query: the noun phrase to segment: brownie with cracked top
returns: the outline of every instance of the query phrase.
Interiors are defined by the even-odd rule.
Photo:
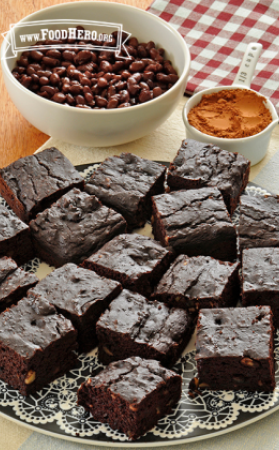
[[[74,187],[83,188],[84,180],[79,173],[71,163],[58,149],[52,147],[35,154],[19,159],[8,166],[0,170],[0,193],[20,219],[27,223],[36,216],[36,214],[49,206],[66,192]]]
[[[238,231],[240,248],[241,252],[244,248],[267,247],[279,247],[279,196],[274,195],[254,196],[242,195],[240,203],[240,214]]]
[[[34,251],[30,232],[30,228],[23,222],[13,213],[7,208],[1,204],[0,205],[0,257],[6,256],[10,257],[16,261],[18,265],[21,265],[28,261],[34,257]]]
[[[196,189],[176,191],[166,194],[159,195],[152,198],[152,204],[153,212],[152,221],[153,231],[155,239],[160,241],[165,246],[170,246],[176,254],[184,253],[190,256],[196,256],[200,255],[211,256],[217,259],[230,261],[234,261],[237,253],[236,248],[236,231],[226,208],[221,192],[216,188],[212,187]]]
[[[200,310],[197,328],[196,349],[196,357],[198,373],[198,388],[216,390],[239,390],[272,392],[275,387],[274,364],[274,348],[272,314],[270,306],[253,306],[245,308],[241,307],[235,308],[205,309]]]
[[[279,248],[273,248],[253,248],[243,250],[242,257],[242,300],[243,306],[260,305],[268,305],[272,308],[274,328],[279,328]]]
[[[151,214],[151,196],[159,194],[164,192],[164,183],[166,167],[153,161],[141,158],[130,153],[123,153],[119,156],[114,156],[106,159],[93,174],[85,188],[88,193],[96,195],[103,203],[119,212],[127,221],[129,231],[134,228],[142,227]]]
[[[84,261],[81,266],[89,269],[94,270],[100,275],[117,280],[127,289],[138,292],[147,297],[151,295],[155,286],[169,266],[172,257],[171,253],[158,242],[148,237],[137,234],[123,234],[116,237],[107,243],[97,252]]]
[[[233,263],[220,261],[208,256],[189,257],[185,255],[179,255],[161,279],[152,297],[169,305],[183,308],[192,313],[202,308],[211,308],[236,306],[240,293],[240,282],[238,274],[239,262]]]
[[[41,296],[45,298],[63,315],[71,321],[78,332],[78,338],[79,352],[88,352],[94,348],[97,344],[96,331],[96,323],[100,316],[106,309],[114,298],[121,292],[122,288],[121,284],[113,280],[109,280],[96,274],[96,273],[79,267],[72,263],[68,263],[62,267],[53,271],[37,284],[36,287],[28,292],[28,296]]]
[[[0,315],[0,378],[25,396],[36,392],[55,379],[77,366],[77,333],[69,320],[58,314],[54,306],[50,305],[46,299],[41,297],[36,299],[26,298],[20,300],[18,304],[8,309]]]
[[[114,300],[111,303],[108,308],[101,316],[96,326],[97,335],[99,343],[98,349],[100,361],[106,364],[113,361],[134,356],[139,356],[143,358],[159,360],[165,366],[170,367],[174,364],[188,343],[194,330],[195,324],[194,317],[188,314],[185,310],[178,308],[169,308],[168,306],[156,301],[149,301],[141,295],[124,289],[121,294]]]
[[[4,257],[0,259],[0,313],[13,304],[16,304],[19,300],[23,298],[28,290],[36,285],[39,281],[35,274],[31,272],[26,272],[22,269],[18,267],[15,261],[8,257]]]
[[[48,209],[37,215],[36,219],[30,222],[30,226],[36,254],[50,265],[59,267],[69,262],[80,263],[87,257],[104,245],[108,241],[117,235],[126,231],[126,222],[120,214],[105,206],[94,196],[75,188],[62,197]]]
[[[110,427],[124,433],[132,440],[137,439],[155,426],[159,419],[170,413],[181,397],[182,380],[180,375],[171,370],[162,367],[158,361],[141,359],[139,356],[120,361],[113,362],[96,376],[88,379],[81,386],[78,392],[78,403],[91,413],[94,419],[104,423],[108,423]]]
[[[232,215],[239,201],[240,196],[247,186],[250,168],[250,161],[240,154],[229,152],[211,144],[208,144],[190,139],[182,140],[182,144],[174,160],[169,166],[167,182],[171,190],[190,189],[194,189],[202,187],[216,186],[221,192],[229,212]]]

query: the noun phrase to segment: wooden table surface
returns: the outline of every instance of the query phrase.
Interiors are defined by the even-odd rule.
[[[0,157],[0,167],[3,167],[21,157],[31,154],[46,141],[49,137],[32,126],[18,111],[12,102],[6,90],[1,70],[0,77],[0,90],[1,94],[0,109],[0,115],[1,119],[0,124],[1,148]],[[1,33],[8,31],[11,23],[16,23],[27,15],[46,7],[62,3],[70,2],[72,0],[1,0],[1,4],[0,27]],[[151,0],[112,0],[115,2],[133,5],[140,8],[145,9],[151,4]]]

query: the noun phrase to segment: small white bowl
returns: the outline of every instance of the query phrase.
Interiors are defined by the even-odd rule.
[[[232,152],[237,152],[241,154],[246,158],[251,161],[251,166],[255,165],[263,159],[267,151],[272,131],[278,123],[278,115],[271,101],[257,92],[249,88],[259,54],[262,48],[261,44],[252,43],[248,45],[246,52],[235,80],[232,86],[218,86],[214,88],[204,90],[192,96],[186,104],[183,110],[183,118],[186,130],[186,135],[188,139],[192,139],[203,142],[213,144],[225,150]],[[232,90],[234,89],[247,89],[264,98],[264,104],[270,112],[272,117],[272,122],[262,131],[255,135],[243,138],[221,138],[206,134],[191,126],[188,120],[188,114],[190,110],[200,102],[203,96],[224,90]],[[240,75],[244,73],[245,69],[245,79]],[[252,59],[251,64],[246,61]]]
[[[145,103],[125,108],[105,110],[89,110],[61,105],[43,98],[23,87],[13,76],[11,72],[19,56],[9,59],[2,59],[7,49],[7,41],[3,42],[1,50],[3,75],[6,87],[13,102],[20,112],[30,123],[43,132],[51,136],[77,145],[98,147],[118,145],[132,141],[148,134],[161,125],[171,114],[177,106],[183,96],[190,67],[190,55],[187,45],[182,37],[173,27],[163,20],[152,14],[134,7],[118,3],[89,1],[91,2],[80,2],[66,3],[46,8],[24,18],[20,23],[24,22],[59,19],[75,19],[78,25],[78,20],[89,20],[118,23],[123,24],[123,30],[128,31],[142,42],[154,41],[156,45],[166,50],[166,59],[170,59],[180,78],[171,89],[155,99]],[[16,33],[21,32],[17,28]]]

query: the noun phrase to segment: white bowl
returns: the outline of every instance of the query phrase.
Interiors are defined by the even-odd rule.
[[[239,69],[232,86],[218,86],[214,88],[204,90],[192,96],[186,104],[183,110],[183,118],[186,130],[186,135],[188,139],[192,139],[203,142],[213,144],[224,150],[240,153],[250,161],[252,166],[261,161],[266,154],[273,129],[278,123],[278,116],[274,106],[269,99],[261,95],[257,92],[251,89],[250,85],[258,59],[262,49],[262,45],[256,42],[248,44]],[[264,104],[271,114],[272,118],[272,122],[258,134],[243,138],[220,138],[203,133],[189,123],[188,118],[189,111],[200,102],[203,96],[225,90],[231,90],[234,89],[242,89],[249,90],[264,99]]]
[[[189,111],[201,101],[203,95],[206,95],[224,90],[241,89],[249,90],[259,95],[257,92],[245,86],[245,87],[233,84],[232,86],[220,86],[202,91],[189,99],[183,110],[183,118],[186,130],[186,135],[188,139],[192,139],[203,142],[213,144],[224,150],[240,153],[251,162],[251,167],[261,161],[266,154],[273,129],[278,123],[278,116],[274,107],[270,100],[265,98],[264,104],[270,112],[272,116],[272,122],[264,129],[255,135],[243,138],[221,138],[206,134],[189,124],[188,117]]]
[[[103,110],[89,110],[61,105],[43,98],[25,88],[15,79],[11,73],[19,56],[9,59],[2,59],[7,49],[7,42],[3,42],[1,50],[3,75],[6,87],[13,102],[20,112],[30,123],[43,132],[49,135],[74,144],[85,146],[111,146],[126,143],[149,134],[166,120],[177,106],[184,92],[190,67],[190,54],[187,46],[183,38],[173,27],[163,20],[152,14],[134,7],[122,4],[107,2],[93,2],[82,2],[66,3],[46,8],[24,18],[20,23],[24,22],[59,19],[75,19],[78,25],[78,20],[90,20],[119,23],[123,24],[123,30],[128,31],[142,42],[154,41],[156,45],[166,50],[166,58],[171,60],[180,78],[171,89],[160,96],[148,102],[126,108]],[[16,29],[15,34],[21,31]]]

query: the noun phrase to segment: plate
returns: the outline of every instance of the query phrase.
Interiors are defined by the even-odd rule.
[[[108,425],[97,422],[81,407],[76,404],[76,392],[82,382],[94,371],[98,371],[104,367],[98,360],[96,349],[89,353],[80,355],[79,360],[79,366],[58,379],[34,395],[27,397],[21,396],[19,392],[0,380],[0,415],[36,431],[82,444],[101,445],[112,447],[160,447],[205,439],[229,432],[248,425],[276,411],[279,407],[279,367],[277,362],[279,354],[279,334],[275,338],[276,382],[278,386],[273,393],[237,391],[205,391],[193,399],[188,396],[188,386],[190,381],[197,373],[195,360],[194,341],[194,335],[184,353],[174,367],[175,371],[182,375],[183,383],[181,400],[171,414],[161,419],[156,426],[144,436],[134,442],[130,442],[124,434],[111,429]],[[36,258],[23,266],[25,270],[35,272],[39,278],[45,277],[53,269]],[[244,195],[263,195],[269,192],[250,182]],[[89,178],[98,165],[76,166],[85,179]],[[137,231],[146,235],[151,235],[151,228],[148,224],[146,227]],[[238,224],[238,210],[233,217],[233,222]]]

